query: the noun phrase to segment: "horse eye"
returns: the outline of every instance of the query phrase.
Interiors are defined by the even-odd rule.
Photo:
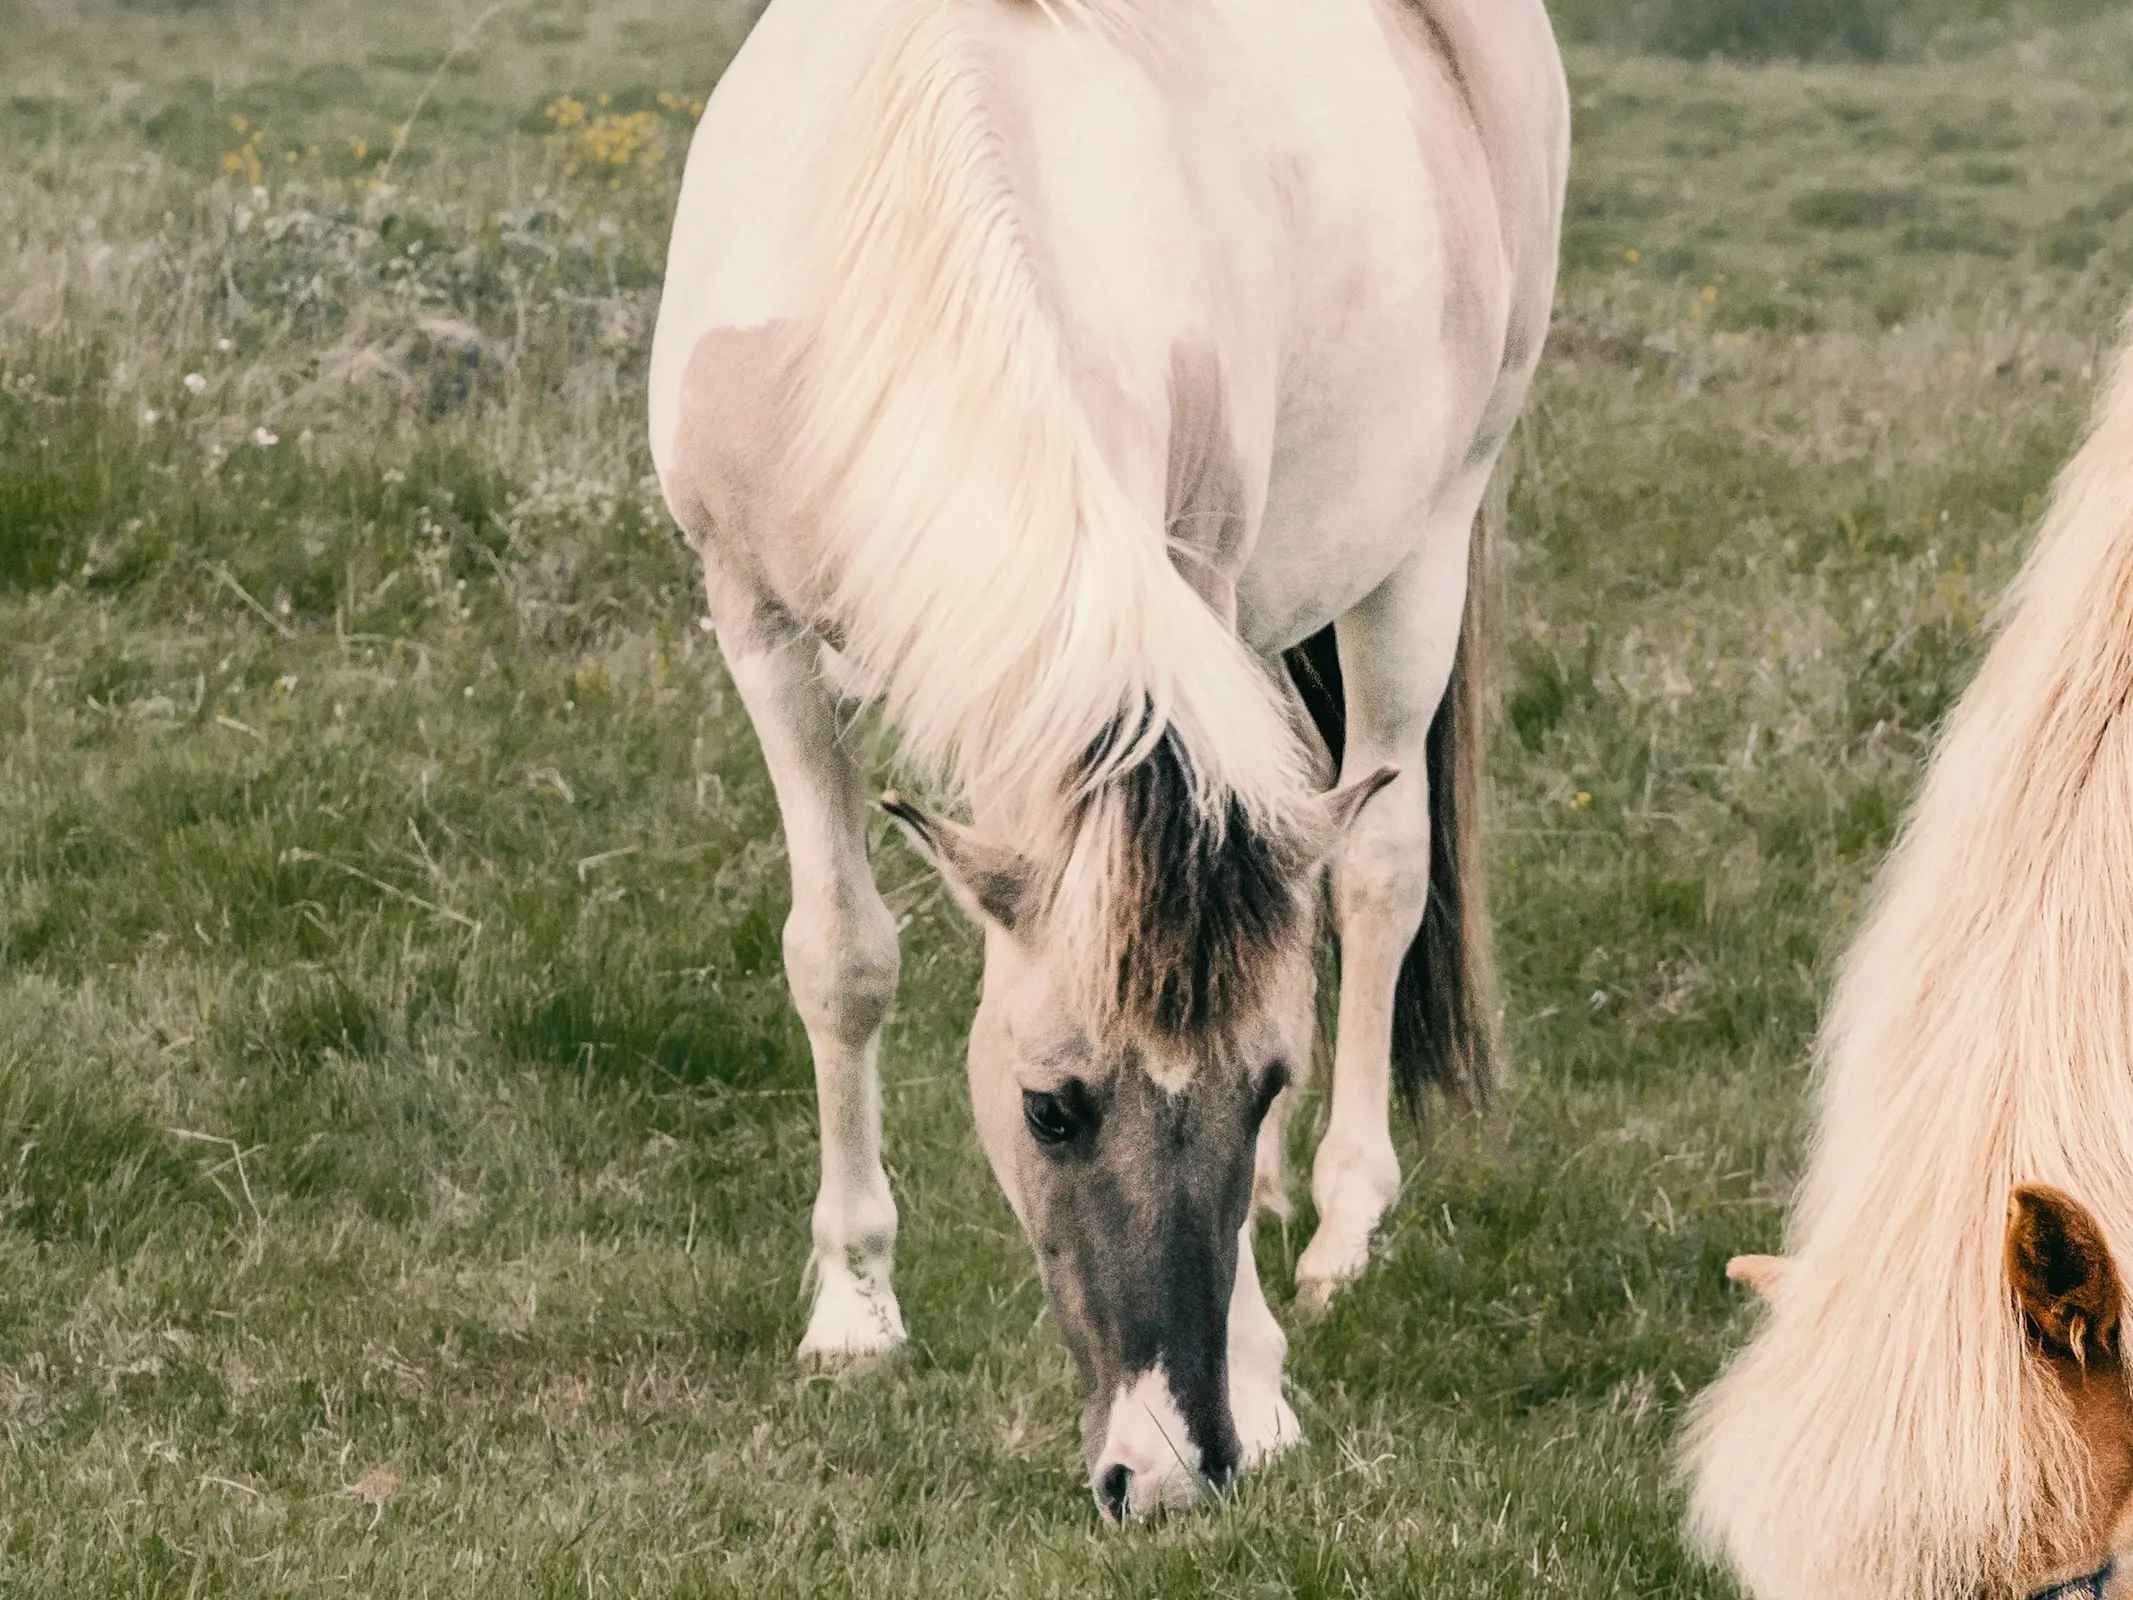
[[[1075,1132],[1075,1125],[1060,1097],[1056,1094],[1025,1091],[1023,1097],[1025,1120],[1034,1138],[1041,1144],[1060,1145],[1070,1140]]]

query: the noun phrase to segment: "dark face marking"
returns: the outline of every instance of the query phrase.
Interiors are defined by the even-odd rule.
[[[988,930],[986,995],[971,1033],[971,1087],[985,1149],[1037,1252],[1041,1277],[1084,1384],[1084,1435],[1099,1499],[1110,1512],[1174,1503],[1192,1477],[1227,1486],[1241,1457],[1229,1389],[1229,1320],[1241,1232],[1250,1212],[1259,1128],[1285,1085],[1298,1016],[1308,1013],[1318,868],[1333,833],[1335,808],[1313,796],[1284,822],[1263,822],[1232,798],[1210,807],[1174,728],[1123,771],[1106,756],[1138,747],[1149,724],[1123,719],[1089,754],[1087,793],[1066,806],[1075,849],[1090,848],[1104,867],[1094,905],[1054,922],[1060,889],[1040,863],[887,795],[882,801]]]
[[[1021,1196],[1048,1297],[1078,1367],[1085,1395],[1084,1438],[1092,1472],[1099,1467],[1112,1400],[1138,1377],[1162,1366],[1204,1478],[1223,1486],[1233,1477],[1240,1453],[1228,1393],[1228,1316],[1241,1230],[1248,1215],[1258,1126],[1289,1075],[1279,1059],[1250,1071],[1205,1064],[1175,1095],[1164,1090],[1130,1059],[1101,1087],[1070,1080],[1051,1091],[1024,1093],[1025,1136],[1018,1157]]]

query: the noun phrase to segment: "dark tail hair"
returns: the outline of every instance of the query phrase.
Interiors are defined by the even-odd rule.
[[[1395,1084],[1411,1115],[1420,1117],[1432,1085],[1462,1104],[1486,1104],[1493,1092],[1491,1025],[1495,987],[1479,837],[1480,778],[1483,747],[1488,515],[1485,509],[1476,519],[1470,546],[1466,601],[1451,677],[1427,734],[1425,759],[1431,825],[1429,897],[1423,923],[1402,964],[1395,995],[1391,1055]],[[1345,746],[1345,700],[1333,626],[1287,652],[1286,665],[1338,769]]]

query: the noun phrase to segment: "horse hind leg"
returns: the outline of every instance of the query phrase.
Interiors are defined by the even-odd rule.
[[[1427,742],[1430,728],[1450,682],[1465,599],[1468,522],[1427,538],[1412,558],[1338,623],[1338,636],[1346,712],[1343,777],[1391,765],[1401,774],[1358,813],[1344,840],[1334,868],[1334,899],[1340,934],[1341,978],[1328,1122],[1313,1163],[1312,1191],[1319,1219],[1316,1232],[1297,1264],[1298,1295],[1304,1303],[1321,1306],[1367,1267],[1372,1234],[1397,1196],[1402,1177],[1390,1130],[1394,1014],[1401,969],[1422,925],[1430,894],[1431,812]]]
[[[712,608],[722,655],[760,741],[781,812],[792,878],[792,909],[782,936],[787,981],[813,1051],[821,1135],[821,1182],[812,1217],[814,1298],[801,1358],[841,1364],[886,1356],[905,1342],[905,1324],[890,1280],[897,1216],[881,1157],[880,1035],[898,985],[899,949],[895,920],[878,892],[867,853],[864,775],[840,735],[837,699],[817,672],[819,641],[772,604],[736,598],[713,581]]]

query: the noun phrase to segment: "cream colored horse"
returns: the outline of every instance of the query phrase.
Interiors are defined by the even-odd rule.
[[[1929,1600],[2018,1594],[2072,1580],[2068,1593],[2095,1593],[2131,1487],[2116,1267],[2133,1247],[2133,614],[2133,345],[2120,357],[2091,438],[2067,470],[1983,668],[1953,713],[1868,925],[1846,961],[1820,1042],[1816,1132],[1781,1271],[1768,1257],[1736,1263],[1738,1275],[1780,1285],[1764,1325],[1698,1405],[1687,1448],[1696,1532],[1760,1600]],[[2025,1251],[2058,1267],[2025,1273],[2024,1230],[2079,1245]],[[2052,1307],[2071,1294],[2084,1309],[2078,1328]],[[2018,1207],[2009,1248],[2009,1193],[2039,1184]]]
[[[760,739],[784,819],[794,887],[786,972],[814,1052],[823,1139],[805,1356],[873,1358],[906,1337],[889,1270],[897,1215],[881,1160],[877,1047],[899,974],[897,931],[869,870],[862,771],[841,735],[852,703],[878,699],[916,764],[952,780],[975,825],[888,803],[987,937],[969,1075],[983,1147],[1036,1249],[1048,1297],[1082,1373],[1091,1486],[1113,1518],[1181,1502],[1298,1435],[1281,1387],[1285,1341],[1262,1296],[1247,1237],[1252,1197],[1285,1209],[1281,1122],[1310,1048],[1318,876],[1332,855],[1344,967],[1330,1124],[1313,1169],[1319,1226],[1299,1265],[1303,1293],[1319,1300],[1357,1273],[1400,1180],[1387,1118],[1392,1084],[1479,1087],[1485,1028],[1472,818],[1480,614],[1468,591],[1479,505],[1536,365],[1550,310],[1567,153],[1566,86],[1539,0],[775,0],[713,95],[688,160],[652,359],[651,446],[671,510],[701,552],[719,644]],[[1344,785],[1331,794],[1282,656],[1315,639],[1314,704],[1341,733]]]
[[[2017,1317],[2034,1355],[2034,1366],[2070,1427],[2075,1469],[2086,1485],[2085,1497],[2038,1529],[2016,1565],[2015,1591],[2035,1600],[2106,1600],[2117,1594],[2118,1553],[2133,1537],[2133,1385],[2125,1357],[2126,1310],[2123,1275],[2096,1219],[2077,1200],[2047,1186],[2023,1186],[2010,1197],[2004,1257],[2010,1311]],[[1742,1256],[1728,1263],[1728,1277],[1751,1286],[1774,1307],[1782,1306],[1791,1264],[1780,1256]]]

